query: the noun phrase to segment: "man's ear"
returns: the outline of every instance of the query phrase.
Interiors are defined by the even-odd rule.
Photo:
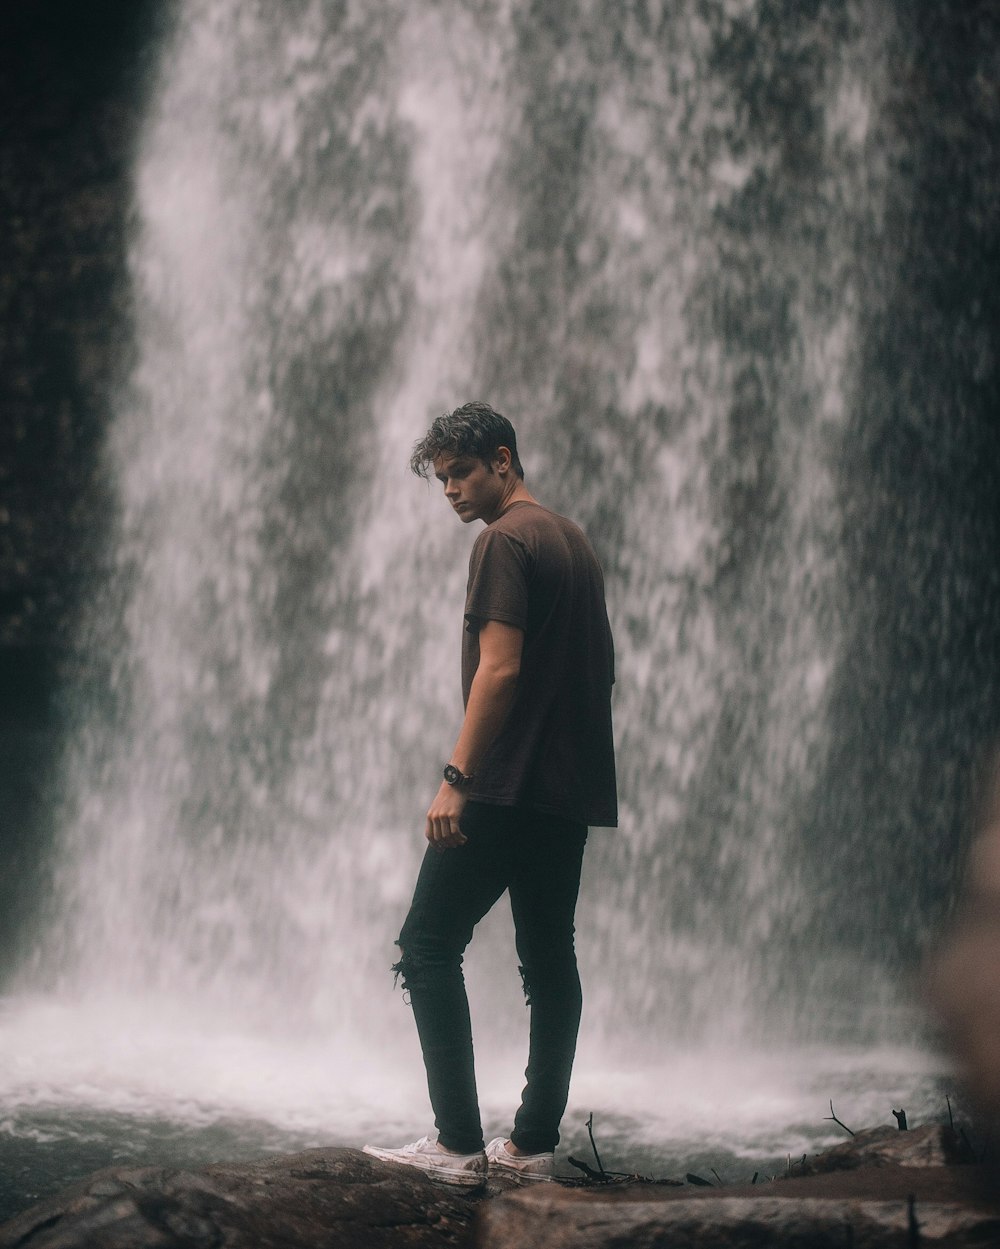
[[[510,471],[512,460],[510,449],[504,446],[499,446],[496,450],[493,458],[499,473],[505,473]]]

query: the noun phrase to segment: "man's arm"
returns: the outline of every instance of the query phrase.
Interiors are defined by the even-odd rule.
[[[520,628],[498,621],[490,620],[485,622],[479,632],[479,664],[472,681],[463,724],[450,761],[465,775],[474,775],[487,750],[502,728],[512,704],[520,668],[524,634]],[[468,796],[443,781],[427,815],[425,836],[439,850],[463,844],[467,840],[458,827]]]

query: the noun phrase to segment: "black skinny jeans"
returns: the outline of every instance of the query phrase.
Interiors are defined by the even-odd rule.
[[[468,843],[442,852],[428,847],[418,877],[411,906],[398,940],[402,955],[395,970],[402,975],[414,1012],[440,1144],[464,1154],[484,1148],[475,1077],[472,1031],[461,961],[475,926],[507,889],[510,896],[520,968],[530,1012],[530,1036],[526,1083],[510,1140],[528,1154],[555,1149],[566,1104],[583,1001],[574,948],[574,919],[587,826],[524,809],[468,802],[460,823]]]

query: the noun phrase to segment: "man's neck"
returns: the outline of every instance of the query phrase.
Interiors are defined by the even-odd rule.
[[[510,492],[504,496],[495,514],[486,523],[491,523],[497,519],[513,506],[518,503],[528,503],[537,504],[537,500],[529,492],[521,479],[517,478],[516,482]]]

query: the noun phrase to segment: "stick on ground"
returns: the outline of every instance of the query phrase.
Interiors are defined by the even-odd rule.
[[[587,1122],[587,1127],[591,1145],[601,1178],[606,1178],[606,1172],[597,1149],[593,1131],[593,1112],[591,1112]]]
[[[832,1099],[830,1101],[830,1105],[831,1115],[824,1118],[833,1121],[843,1128],[853,1137],[855,1133],[835,1115]]]

